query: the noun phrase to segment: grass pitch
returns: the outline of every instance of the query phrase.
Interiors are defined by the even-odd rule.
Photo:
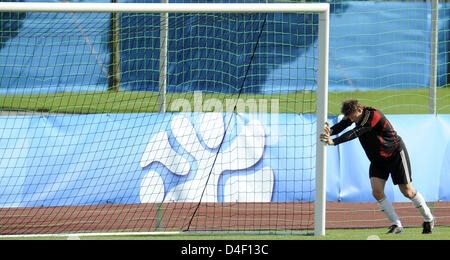
[[[116,92],[67,92],[36,94],[10,95],[0,95],[0,110],[7,111],[83,114],[102,113],[151,113],[158,112],[158,93],[152,92],[124,91]],[[340,107],[343,100],[351,98],[359,99],[362,104],[375,107],[381,110],[386,114],[424,114],[429,113],[429,104],[428,89],[413,89],[407,90],[367,91],[363,92],[330,92],[328,114],[333,115],[339,114]],[[271,100],[277,100],[280,113],[314,113],[316,106],[316,94],[312,92],[295,92],[297,93],[266,95],[252,94],[242,94],[239,98],[246,105],[253,103],[259,104],[263,99],[268,106],[264,109],[269,113],[273,112]],[[180,104],[184,102],[193,112],[197,101],[194,93],[167,93],[167,112],[180,112]],[[213,99],[220,101],[224,112],[230,112],[230,105],[236,104],[232,101],[237,100],[239,95],[202,93],[201,98],[202,104]],[[444,114],[450,114],[450,87],[438,88],[437,97],[437,113]],[[252,112],[247,105],[244,112]],[[226,100],[232,100],[228,104]],[[208,112],[206,109],[201,112]]]
[[[278,235],[268,234],[236,234],[226,233],[222,234],[194,233],[164,234],[151,235],[145,234],[105,235],[80,234],[45,236],[38,235],[21,237],[4,237],[0,236],[0,240],[250,240],[254,241],[261,240],[450,240],[450,227],[446,226],[436,226],[433,233],[425,235],[421,234],[423,228],[415,227],[408,227],[403,234],[393,235],[386,235],[387,228],[367,229],[330,229],[326,230],[326,236],[296,235],[298,234],[282,234]]]
[[[450,227],[435,227],[433,234],[425,235],[421,234],[422,228],[412,227],[414,228],[405,228],[405,232],[403,234],[395,235],[386,235],[387,228],[377,229],[334,229],[326,230],[326,236],[294,235],[257,235],[235,234],[195,234],[195,233],[176,235],[156,235],[112,236],[108,236],[80,237],[80,239],[90,239],[101,240],[105,239],[109,240],[114,239],[120,239],[131,240],[135,239],[140,240],[379,240],[450,240]]]

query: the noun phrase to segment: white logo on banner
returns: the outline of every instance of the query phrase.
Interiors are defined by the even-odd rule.
[[[265,146],[265,132],[262,123],[258,120],[253,120],[243,127],[242,131],[224,151],[219,153],[210,151],[210,149],[218,149],[225,136],[225,127],[222,113],[205,113],[200,115],[200,126],[197,132],[189,119],[181,115],[176,115],[171,122],[171,130],[174,137],[181,147],[197,161],[197,169],[193,178],[172,188],[166,194],[164,182],[159,173],[151,171],[146,174],[141,183],[140,194],[141,203],[174,202],[199,202],[218,202],[218,189],[220,176],[226,171],[235,171],[248,169],[262,159]],[[274,174],[270,167],[265,167],[251,174],[233,175],[226,180],[223,192],[224,196],[224,202],[267,202],[271,201],[274,182]],[[147,146],[141,159],[140,166],[144,168],[154,162],[160,162],[174,175],[185,176],[189,174],[192,168],[188,160],[174,150],[169,142],[167,131],[161,131],[153,136]],[[209,149],[206,149],[201,142],[200,137]]]

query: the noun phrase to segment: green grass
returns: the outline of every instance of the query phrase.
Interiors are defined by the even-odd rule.
[[[106,92],[66,92],[46,94],[6,95],[0,95],[0,110],[14,111],[87,114],[94,113],[127,113],[158,112],[158,94],[154,92],[140,92],[134,91]],[[339,110],[343,100],[351,98],[359,99],[364,105],[376,107],[386,114],[423,114],[428,113],[428,89],[415,89],[411,90],[370,91],[362,92],[329,92],[329,115],[339,114]],[[315,111],[316,103],[316,95],[312,92],[295,92],[297,93],[269,95],[244,94],[239,97],[246,105],[255,102],[259,105],[261,100],[267,100],[267,112],[271,113],[271,99],[278,100],[280,113],[311,113]],[[194,93],[168,93],[167,98],[167,112],[179,112],[175,105],[181,100],[187,101],[192,112],[194,108]],[[445,114],[450,114],[450,87],[438,88],[437,97],[437,103],[438,113]],[[207,100],[216,99],[222,102],[222,111],[229,111],[226,100],[236,100],[238,95],[210,94],[203,93],[202,97],[203,105]],[[252,112],[246,107],[246,112]]]
[[[436,227],[434,233],[430,235],[421,235],[421,228],[405,228],[405,233],[398,235],[386,235],[385,233],[388,229],[357,229],[335,230],[331,229],[326,231],[326,236],[322,237],[319,237],[307,235],[265,235],[227,234],[195,234],[172,235],[158,235],[148,236],[144,235],[108,237],[81,237],[81,239],[123,239],[130,240],[134,239],[147,240],[209,240],[367,240],[369,236],[378,236],[382,240],[450,240],[450,227]]]
[[[76,237],[82,240],[367,240],[374,237],[383,240],[450,240],[450,227],[446,226],[437,226],[434,230],[433,234],[425,235],[421,234],[421,228],[415,227],[405,228],[404,234],[394,235],[386,235],[387,228],[377,229],[330,229],[326,231],[326,236],[295,235],[274,235],[264,234],[260,235],[246,234],[207,234],[201,233],[169,234],[147,235],[118,235],[110,236],[106,235],[100,236],[86,236],[80,235]],[[43,236],[8,238],[0,236],[0,240],[67,240],[69,236],[62,235],[60,236]]]

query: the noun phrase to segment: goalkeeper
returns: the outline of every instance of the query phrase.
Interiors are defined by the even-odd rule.
[[[379,110],[369,107],[361,106],[357,100],[347,100],[343,102],[341,111],[344,117],[340,122],[330,128],[327,121],[323,132],[320,139],[329,145],[335,145],[352,140],[358,137],[363,148],[371,163],[369,171],[372,193],[378,204],[381,210],[392,224],[387,234],[398,234],[403,232],[403,227],[391,203],[385,195],[384,190],[385,185],[390,173],[394,185],[398,185],[403,195],[411,200],[415,206],[420,212],[424,219],[423,228],[423,234],[427,234],[432,233],[435,221],[424,199],[420,193],[414,189],[411,183],[411,168],[407,150],[401,138],[395,131],[390,123],[387,119]],[[356,122],[355,128],[332,140],[330,136],[338,134],[351,125]]]

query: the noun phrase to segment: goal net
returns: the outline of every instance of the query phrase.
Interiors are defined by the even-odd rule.
[[[325,199],[325,145],[318,142],[318,131],[326,121],[327,101],[328,30],[329,4],[119,4],[59,3],[2,3],[0,17],[0,190],[0,234],[30,234],[87,232],[252,231],[314,232],[319,235],[324,235]]]

